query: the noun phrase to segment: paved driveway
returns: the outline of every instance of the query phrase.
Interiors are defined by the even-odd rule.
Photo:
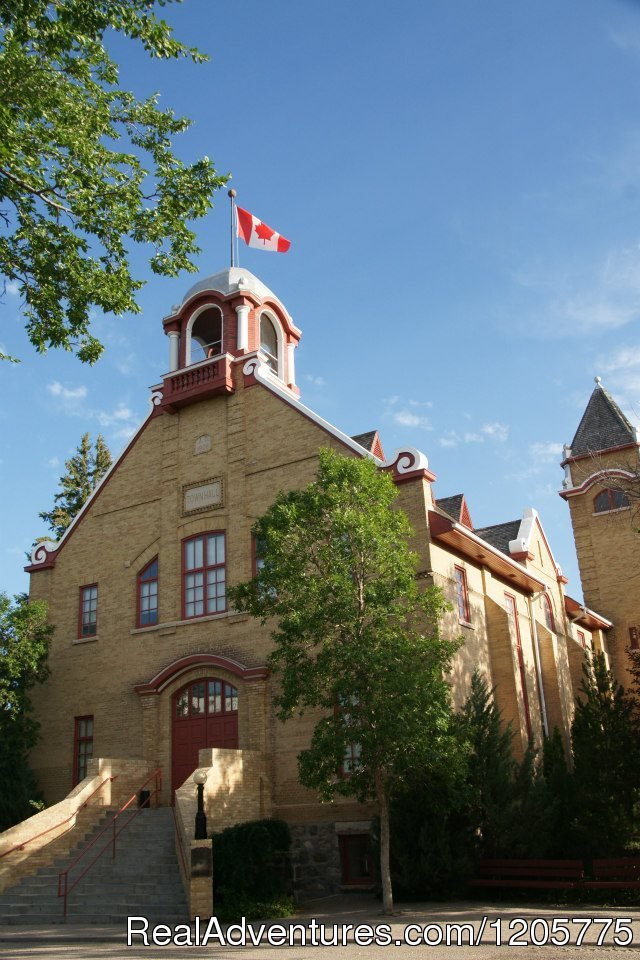
[[[556,907],[476,903],[478,902],[401,904],[392,920],[381,916],[378,903],[368,898],[353,896],[331,898],[307,904],[296,917],[247,927],[211,924],[185,925],[174,930],[158,929],[146,928],[142,919],[132,923],[132,944],[127,945],[127,930],[119,927],[81,926],[72,924],[49,927],[0,927],[0,957],[7,960],[33,958],[44,960],[89,960],[114,957],[143,958],[232,957],[242,960],[283,960],[287,957],[304,958],[306,951],[315,960],[394,960],[399,957],[457,960],[533,960],[620,957],[640,958],[640,924],[640,908]],[[174,935],[180,947],[170,942]]]

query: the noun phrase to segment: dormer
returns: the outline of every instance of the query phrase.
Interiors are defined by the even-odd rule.
[[[297,396],[299,392],[295,380],[295,351],[301,335],[284,306],[270,289],[246,269],[233,267],[200,281],[190,288],[182,301],[162,323],[169,340],[169,373],[164,376],[162,407],[169,411],[212,395],[234,392],[232,366],[251,355],[258,355],[274,379]]]

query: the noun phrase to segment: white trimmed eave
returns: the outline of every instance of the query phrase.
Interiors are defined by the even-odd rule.
[[[524,566],[477,535],[467,527],[453,520],[453,529],[457,532],[466,536],[485,551],[491,554],[501,561],[506,562],[516,570],[540,586],[541,591],[547,590],[545,582],[535,575]]]

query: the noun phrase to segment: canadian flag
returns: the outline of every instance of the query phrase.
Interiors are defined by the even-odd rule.
[[[248,246],[283,253],[288,251],[291,245],[290,241],[282,236],[252,214],[236,205],[236,218],[237,236],[242,238]]]

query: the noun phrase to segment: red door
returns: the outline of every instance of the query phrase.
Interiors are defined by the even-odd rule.
[[[177,692],[172,700],[172,793],[197,769],[199,750],[208,747],[238,748],[238,691],[234,686],[216,678],[208,678],[192,682]]]

